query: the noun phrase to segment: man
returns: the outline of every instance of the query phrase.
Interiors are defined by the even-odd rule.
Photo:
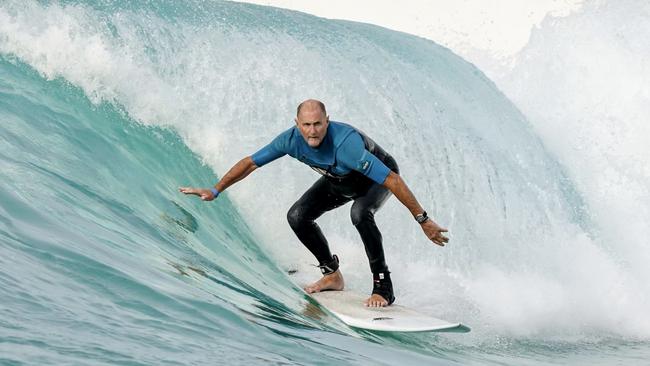
[[[211,201],[231,185],[243,179],[259,167],[287,154],[310,166],[323,176],[290,208],[287,218],[291,227],[300,240],[318,260],[323,277],[305,288],[305,292],[312,293],[327,290],[343,290],[344,281],[340,271],[338,257],[331,254],[327,241],[314,221],[325,212],[338,207],[352,200],[351,216],[353,224],[359,232],[367,254],[373,276],[373,293],[365,302],[365,306],[380,307],[391,305],[395,299],[391,280],[384,256],[381,235],[374,221],[374,214],[384,203],[392,192],[409,210],[430,240],[442,247],[449,239],[442,234],[447,231],[430,219],[399,175],[398,167],[394,159],[372,140],[356,129],[344,123],[330,121],[322,102],[310,99],[303,102],[297,108],[296,125],[275,138],[271,143],[252,155],[243,159],[233,166],[212,189],[182,187],[179,192],[200,196],[202,200]]]

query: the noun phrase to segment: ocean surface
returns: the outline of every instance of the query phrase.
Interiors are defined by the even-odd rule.
[[[649,6],[640,1],[594,2],[574,16],[544,21],[514,67],[490,79],[476,66],[432,41],[370,25],[325,19],[281,9],[221,1],[64,1],[0,0],[0,365],[456,365],[650,365],[650,244],[650,156],[647,106],[650,99]],[[311,301],[298,286],[319,276],[314,261],[286,224],[285,212],[318,175],[288,157],[260,169],[210,203],[178,193],[178,186],[210,187],[240,158],[250,155],[292,124],[297,104],[310,96],[325,101],[331,119],[346,121],[365,131],[397,159],[402,175],[429,214],[449,230],[451,242],[443,248],[430,244],[403,206],[392,198],[377,216],[399,303],[472,328],[470,333],[385,334],[350,329]],[[366,292],[371,288],[369,267],[346,206],[325,215],[319,222],[338,256],[349,288]]]

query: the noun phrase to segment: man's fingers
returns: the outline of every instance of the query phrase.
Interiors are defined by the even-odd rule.
[[[436,244],[439,245],[443,245],[442,243],[436,234],[433,235],[429,237],[428,238]]]
[[[427,237],[436,244],[440,246],[444,246],[446,244],[445,243],[449,242],[449,238],[445,237],[442,233],[442,230],[438,230],[430,236]]]
[[[182,193],[188,194],[192,193],[192,188],[190,187],[180,187],[179,190]]]
[[[188,194],[200,195],[199,190],[196,189],[191,187],[182,187],[178,189],[181,193]]]

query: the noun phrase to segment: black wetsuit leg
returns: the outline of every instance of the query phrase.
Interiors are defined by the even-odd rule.
[[[372,273],[388,272],[388,268],[385,261],[381,234],[375,223],[374,216],[377,211],[386,201],[390,197],[391,193],[388,189],[381,185],[374,183],[365,194],[355,199],[350,212],[352,222],[360,234],[369,262]]]
[[[327,241],[315,220],[324,213],[354,200],[351,210],[351,218],[361,237],[370,265],[370,269],[374,274],[388,272],[383,249],[382,236],[375,223],[374,216],[390,196],[391,192],[383,186],[354,171],[349,177],[339,180],[323,176],[314,183],[289,210],[287,217],[291,227],[299,239],[317,259],[320,265],[332,263],[333,258]],[[395,174],[400,172],[394,159],[387,154],[382,156],[384,162]]]
[[[350,212],[352,222],[360,234],[369,262],[370,268],[373,274],[388,272],[383,249],[383,242],[381,233],[377,227],[374,218],[375,213],[380,209],[390,196],[391,192],[384,186],[374,182],[366,192],[355,198]],[[382,157],[383,162],[394,172],[398,174],[399,170],[397,164],[393,158],[387,154]]]
[[[320,265],[324,265],[333,261],[333,258],[329,248],[328,243],[318,225],[314,221],[324,213],[340,206],[350,201],[352,197],[336,194],[333,190],[333,184],[325,177],[320,177],[301,197],[288,211],[287,218],[291,227],[299,239],[310,251],[317,259]]]

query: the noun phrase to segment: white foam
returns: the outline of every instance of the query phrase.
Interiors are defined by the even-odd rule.
[[[562,19],[549,18],[533,36],[530,44],[519,56],[517,65],[511,74],[497,81],[507,94],[526,114],[545,143],[566,167],[589,206],[591,216],[597,222],[599,243],[641,279],[650,277],[650,267],[644,264],[650,260],[650,248],[648,244],[650,212],[650,126],[647,122],[648,105],[650,101],[650,48],[646,41],[650,35],[650,24],[647,19],[650,8],[645,1],[622,1],[615,4],[597,2],[587,5],[581,13]],[[644,285],[641,292],[648,292],[650,287]]]

